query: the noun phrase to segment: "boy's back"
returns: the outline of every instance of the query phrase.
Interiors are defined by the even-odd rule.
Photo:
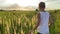
[[[39,25],[37,29],[39,33],[46,34],[44,33],[48,34],[49,32],[49,28],[48,24],[49,20],[49,13],[47,12],[42,11],[38,13],[40,14],[40,19],[41,20]]]

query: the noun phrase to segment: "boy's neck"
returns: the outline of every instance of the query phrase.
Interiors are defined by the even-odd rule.
[[[39,11],[45,12],[45,10],[41,10]]]

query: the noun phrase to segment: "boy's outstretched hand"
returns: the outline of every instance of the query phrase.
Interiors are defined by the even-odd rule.
[[[34,31],[32,30],[31,30],[27,33],[30,34]]]

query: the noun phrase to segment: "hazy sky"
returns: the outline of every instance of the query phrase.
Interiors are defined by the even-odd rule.
[[[46,3],[47,8],[52,8],[50,9],[55,8],[53,9],[57,8],[60,8],[60,0],[0,0],[0,7],[8,6],[12,4],[17,4],[21,6],[38,6],[39,2],[43,1],[44,2]]]

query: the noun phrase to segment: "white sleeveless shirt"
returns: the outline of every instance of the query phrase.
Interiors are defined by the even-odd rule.
[[[49,13],[47,12],[40,12],[40,20],[41,20],[39,25],[37,29],[38,32],[41,33],[47,33],[48,32],[49,34],[49,28],[48,24],[49,20]]]

